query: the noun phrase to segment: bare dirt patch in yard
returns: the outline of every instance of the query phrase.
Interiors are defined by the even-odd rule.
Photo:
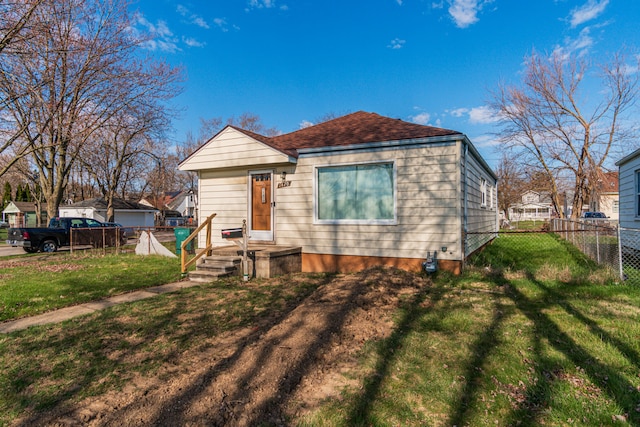
[[[261,319],[259,323],[203,339],[201,343],[166,361],[151,374],[137,374],[120,390],[110,390],[104,394],[58,405],[46,413],[28,414],[15,424],[20,425],[129,425],[202,425],[223,426],[288,425],[301,414],[313,409],[325,399],[338,398],[343,387],[350,385],[349,377],[342,374],[358,370],[357,355],[365,342],[389,337],[393,330],[392,316],[402,301],[411,301],[428,283],[428,279],[399,270],[373,269],[356,274],[311,278],[321,284],[311,295],[280,311]],[[192,325],[198,313],[180,314],[181,324]],[[148,355],[137,353],[127,355],[142,360]]]

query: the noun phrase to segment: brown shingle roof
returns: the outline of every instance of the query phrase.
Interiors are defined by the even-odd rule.
[[[413,139],[461,134],[456,131],[411,123],[386,117],[373,113],[361,111],[286,134],[271,137],[267,137],[235,127],[234,128],[261,142],[297,158],[297,151],[301,149],[344,146],[367,143]]]

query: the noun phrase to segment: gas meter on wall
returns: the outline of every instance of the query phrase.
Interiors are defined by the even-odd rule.
[[[433,273],[437,271],[437,251],[434,251],[432,256],[431,252],[428,252],[427,255],[426,261],[422,263],[424,271],[428,273]]]

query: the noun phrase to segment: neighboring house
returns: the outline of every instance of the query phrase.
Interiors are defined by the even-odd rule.
[[[156,209],[139,203],[118,199],[114,199],[114,222],[118,223],[126,227],[153,227]],[[83,217],[95,219],[99,221],[105,222],[107,217],[107,201],[103,198],[95,198],[67,205],[60,205],[58,214],[62,217]]]
[[[618,172],[603,172],[600,176],[594,199],[588,208],[592,211],[597,211],[602,212],[613,221],[617,221],[619,218],[619,183]]]
[[[42,224],[37,224],[36,206],[34,202],[24,202],[10,201],[3,211],[2,210],[4,220],[8,222],[10,227],[36,227],[40,225],[44,225],[48,223],[47,210],[47,204],[42,202],[41,209],[41,220]]]
[[[616,163],[619,169],[619,223],[622,228],[640,228],[640,148]]]
[[[521,202],[509,206],[509,219],[512,221],[539,220],[543,220],[548,221],[553,215],[554,209],[549,195],[529,190],[522,195]]]
[[[190,190],[176,191],[164,192],[162,196],[157,199],[157,205],[162,208],[156,212],[156,223],[173,226],[178,225],[184,225],[192,223],[197,220],[197,198],[195,193]],[[139,203],[148,206],[155,206],[152,202],[145,198],[142,198]]]
[[[228,125],[179,165],[181,170],[198,172],[198,195],[200,219],[216,213],[214,224],[221,229],[239,227],[246,218],[251,242],[302,247],[302,270],[308,272],[331,271],[352,271],[375,265],[391,265],[412,270],[419,270],[428,252],[437,252],[439,267],[459,272],[467,256],[491,240],[497,230],[497,209],[496,176],[465,135],[456,131],[420,125],[365,112],[359,112],[283,135],[268,137]],[[219,233],[213,233],[214,246],[228,245]]]
[[[174,194],[172,198],[166,202],[166,207],[171,210],[179,212],[182,217],[187,217],[196,218],[196,196],[193,191],[189,190],[190,191],[181,191]]]

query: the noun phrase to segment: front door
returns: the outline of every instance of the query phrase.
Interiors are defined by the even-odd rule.
[[[250,188],[249,215],[250,219],[249,230],[250,239],[256,241],[273,241],[273,209],[274,205],[273,200],[272,171],[250,172]]]

